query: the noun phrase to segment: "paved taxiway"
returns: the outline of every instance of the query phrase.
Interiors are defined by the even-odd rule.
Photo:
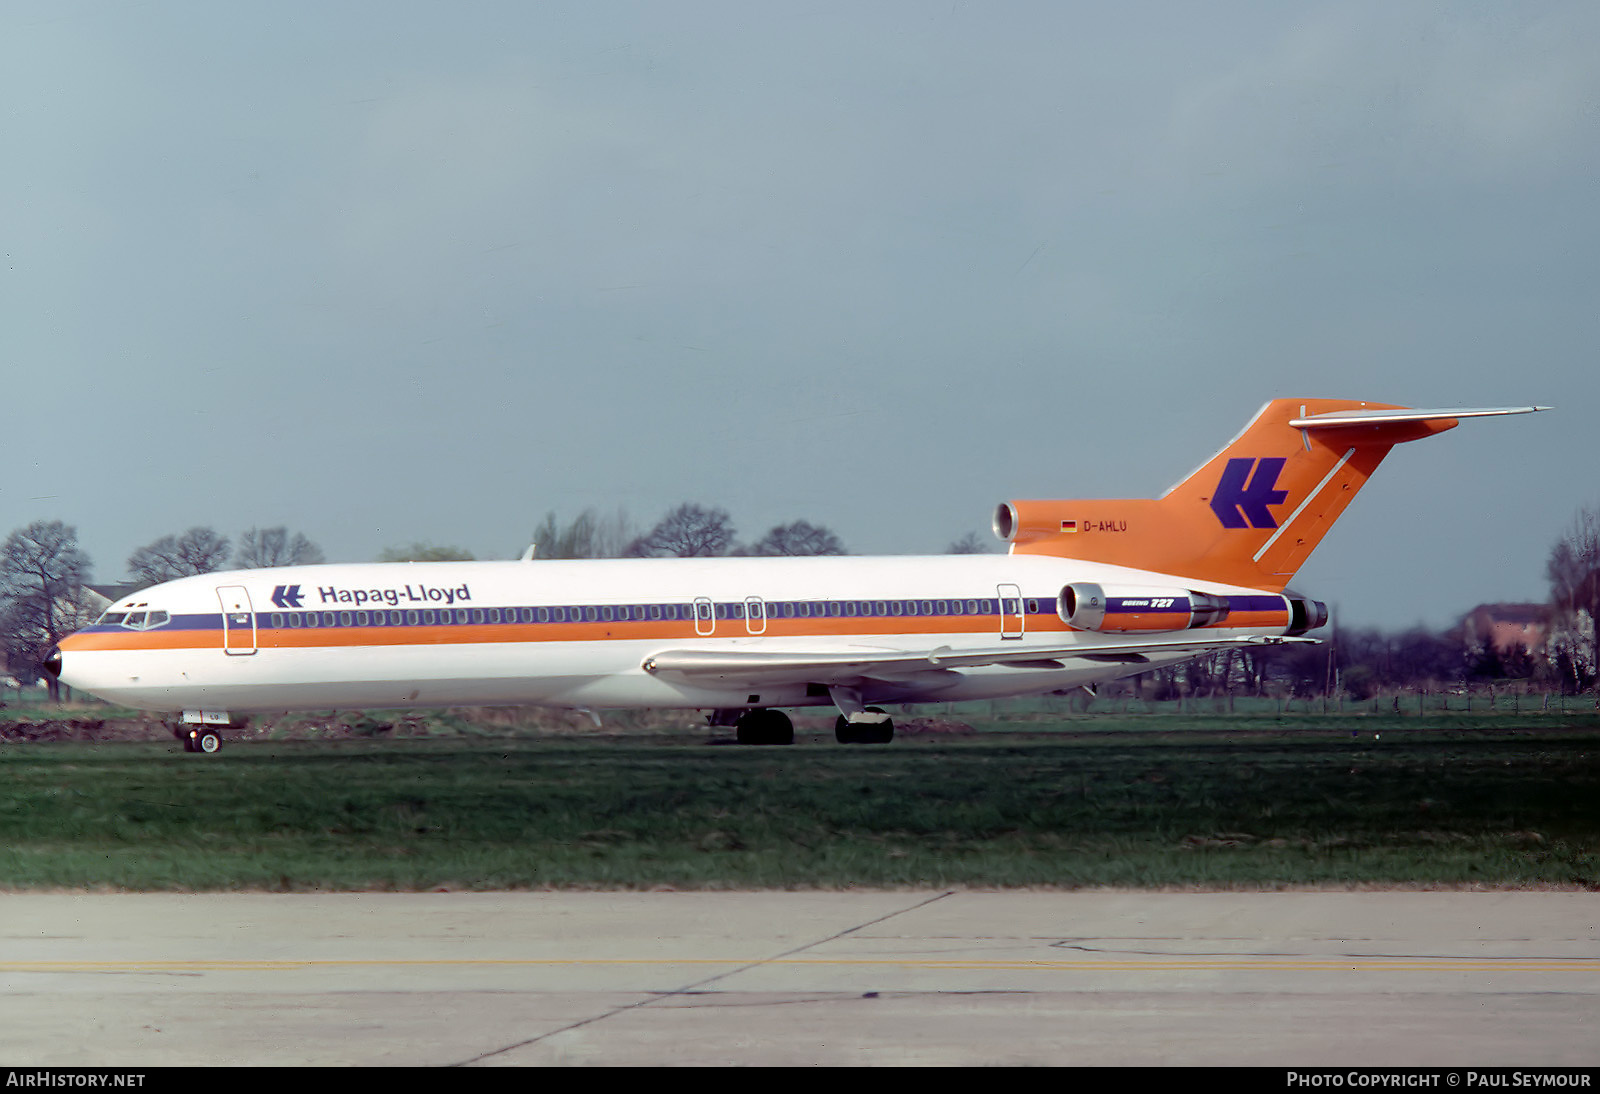
[[[1569,892],[1018,893],[957,891],[816,893],[0,894],[0,1061],[7,1065],[340,1064],[959,1064],[1600,1065],[1600,896]]]

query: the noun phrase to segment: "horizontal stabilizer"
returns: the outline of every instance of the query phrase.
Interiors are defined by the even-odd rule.
[[[1553,409],[1546,406],[1528,406],[1526,407],[1451,409],[1359,409],[1316,414],[1292,419],[1288,424],[1293,428],[1311,429],[1367,425],[1380,425],[1523,414]]]

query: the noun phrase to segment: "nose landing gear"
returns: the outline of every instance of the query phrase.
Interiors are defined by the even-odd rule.
[[[192,753],[213,754],[219,751],[222,745],[222,739],[218,729],[210,725],[198,725],[187,722],[180,722],[172,727],[174,735],[181,741],[184,751]]]

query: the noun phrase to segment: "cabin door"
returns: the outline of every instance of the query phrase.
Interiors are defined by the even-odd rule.
[[[1021,639],[1024,633],[1025,619],[1020,589],[1016,584],[999,584],[997,588],[998,596],[1000,636],[1003,639]]]
[[[224,586],[216,588],[222,611],[224,653],[231,655],[249,655],[257,652],[257,639],[255,615],[248,592],[243,586]]]

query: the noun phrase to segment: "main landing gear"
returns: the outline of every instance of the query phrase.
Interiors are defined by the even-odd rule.
[[[735,722],[737,743],[748,745],[792,745],[794,741],[794,731],[792,721],[783,711],[761,708],[756,708],[740,713]]]
[[[781,711],[763,708],[714,710],[707,720],[711,726],[734,726],[737,742],[742,745],[793,745],[794,729],[791,719]],[[839,716],[835,725],[836,740],[842,744],[888,744],[893,738],[893,720],[880,707],[866,707]]]
[[[835,723],[836,740],[842,744],[886,744],[893,740],[893,720],[879,707],[867,707],[863,712],[853,715],[840,714]]]

